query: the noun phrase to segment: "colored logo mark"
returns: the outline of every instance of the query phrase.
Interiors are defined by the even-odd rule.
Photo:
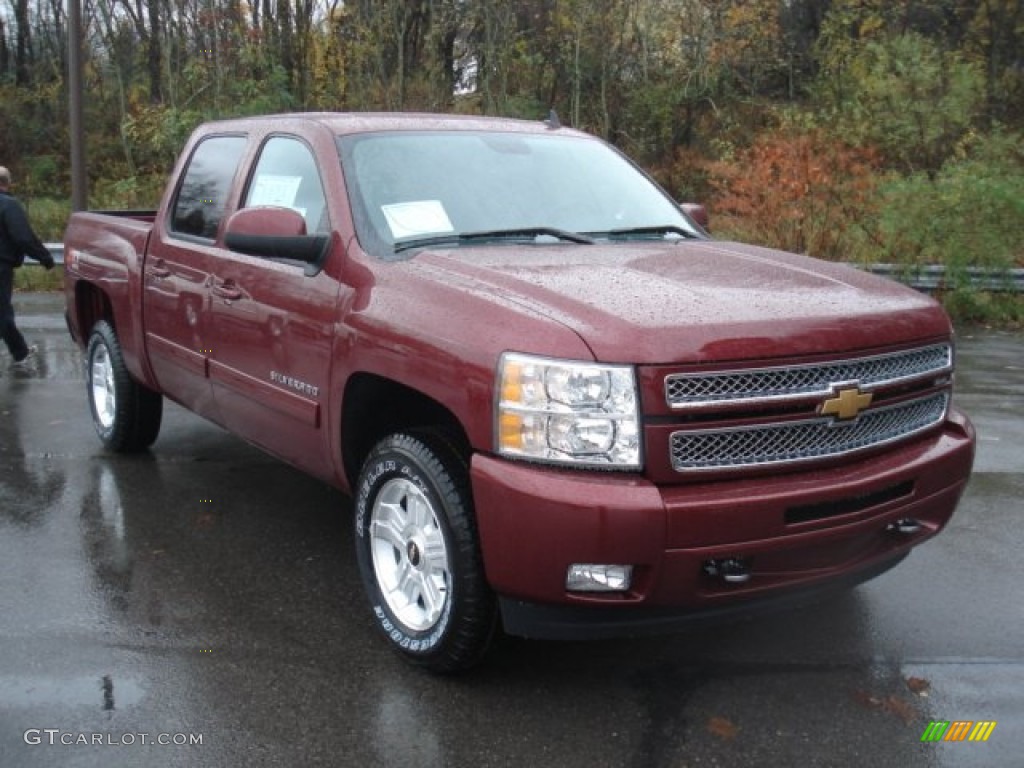
[[[941,741],[952,742],[972,741],[981,742],[987,741],[991,735],[997,723],[996,721],[931,721],[920,738],[922,742],[937,742]]]
[[[836,397],[825,400],[820,409],[820,415],[833,415],[839,420],[848,420],[856,417],[860,412],[871,404],[873,397],[873,393],[863,393],[856,387],[840,390]]]

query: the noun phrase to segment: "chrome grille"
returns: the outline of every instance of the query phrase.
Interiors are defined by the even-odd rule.
[[[675,374],[665,377],[666,402],[674,409],[699,408],[732,403],[749,403],[755,401],[771,401],[828,395],[836,383],[858,382],[861,388],[867,390],[927,376],[938,375],[952,370],[953,350],[951,344],[938,344],[921,348],[861,358],[817,364],[773,367],[736,371]]]
[[[900,440],[939,424],[944,420],[949,402],[949,392],[940,392],[927,397],[866,411],[853,421],[843,422],[820,418],[743,427],[678,431],[671,435],[671,459],[673,467],[680,472],[716,470],[806,461],[838,456]]]

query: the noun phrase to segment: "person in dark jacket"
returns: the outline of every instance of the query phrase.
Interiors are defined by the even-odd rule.
[[[11,176],[7,168],[0,165],[0,335],[17,364],[22,364],[29,359],[35,348],[29,347],[16,325],[12,302],[14,270],[22,265],[26,256],[36,259],[48,270],[53,268],[54,262],[52,256],[33,231],[22,205],[10,194]]]

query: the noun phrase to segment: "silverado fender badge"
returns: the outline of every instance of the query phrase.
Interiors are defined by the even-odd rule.
[[[313,397],[317,397],[319,393],[318,387],[272,370],[270,373],[270,379],[275,383],[309,395]]]
[[[841,421],[849,420],[854,418],[871,404],[874,395],[869,392],[861,392],[857,385],[850,387],[836,390],[835,396],[825,400],[820,407],[819,414],[823,416],[832,416]]]

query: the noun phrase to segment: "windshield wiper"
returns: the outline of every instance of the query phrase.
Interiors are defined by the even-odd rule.
[[[593,244],[594,240],[586,235],[550,227],[531,227],[525,228],[491,230],[462,233],[455,233],[404,240],[394,244],[395,253],[416,248],[424,248],[442,245],[457,245],[488,241],[533,240],[539,237],[548,237],[558,240],[580,244]]]
[[[618,229],[598,233],[594,232],[588,234],[598,237],[606,237],[610,240],[623,240],[638,237],[654,236],[661,238],[672,235],[677,235],[683,238],[697,238],[695,233],[683,227],[675,225],[657,225],[653,226]]]

